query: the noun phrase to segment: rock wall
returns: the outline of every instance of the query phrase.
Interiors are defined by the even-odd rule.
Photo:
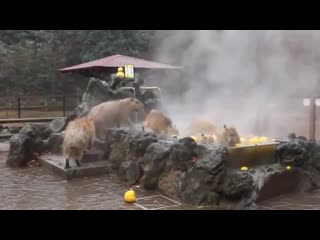
[[[192,138],[174,139],[169,139],[147,132],[119,128],[108,130],[105,140],[97,145],[101,152],[101,158],[108,162],[108,168],[114,172],[126,183],[131,186],[137,184],[148,190],[158,190],[168,196],[193,205],[205,205],[218,204],[222,201],[234,202],[238,209],[255,209],[255,203],[285,191],[310,191],[320,186],[320,146],[314,143],[299,139],[291,139],[279,145],[276,150],[276,156],[279,163],[271,165],[251,168],[247,171],[229,168],[225,165],[228,158],[228,149],[222,146],[211,144],[197,144]],[[25,166],[33,157],[33,152],[47,150],[58,153],[63,140],[63,133],[55,133],[50,124],[32,124],[24,127],[19,134],[13,136],[10,140],[10,151],[6,163],[12,167]],[[286,169],[287,164],[293,167],[290,171]]]
[[[187,203],[198,205],[219,204],[221,200],[235,203],[239,209],[255,209],[255,203],[288,191],[308,191],[319,187],[320,145],[299,139],[293,139],[278,146],[276,152],[279,163],[271,165],[254,167],[246,171],[226,167],[226,161],[228,157],[228,149],[222,146],[211,144],[197,144],[192,138],[174,139],[166,139],[147,132],[134,132],[123,129],[110,129],[106,136],[104,158],[109,164],[111,169],[118,171],[120,178],[130,185],[140,182],[143,188],[153,190],[157,189],[169,197],[175,198]],[[287,164],[291,166],[291,170],[286,169]]]

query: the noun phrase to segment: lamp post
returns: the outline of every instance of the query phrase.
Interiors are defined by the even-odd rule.
[[[316,125],[316,106],[320,106],[320,98],[312,97],[310,98],[305,98],[303,101],[303,105],[306,106],[310,106],[310,110],[309,125],[309,138],[311,141],[315,141]]]

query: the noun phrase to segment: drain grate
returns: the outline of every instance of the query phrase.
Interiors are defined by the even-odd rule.
[[[159,210],[171,207],[179,206],[182,204],[170,198],[169,198],[162,195],[153,195],[155,196],[151,196],[140,198],[138,198],[136,203],[134,203],[136,206],[144,210]]]

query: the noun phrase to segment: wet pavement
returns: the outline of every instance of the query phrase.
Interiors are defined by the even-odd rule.
[[[4,154],[4,153],[8,151],[10,146],[9,143],[9,141],[1,140],[0,141],[0,153]]]
[[[136,204],[128,204],[123,201],[123,194],[130,188],[111,175],[106,175],[98,177],[90,177],[78,179],[74,179],[67,181],[41,167],[32,167],[21,169],[12,169],[7,167],[5,163],[7,152],[9,147],[8,142],[0,142],[0,209],[33,210],[47,209],[52,210],[153,210],[214,210],[232,209],[231,205],[227,206],[219,206],[219,208],[197,207],[184,204],[163,196],[157,192],[150,192],[139,189],[135,189],[138,198]],[[320,189],[310,193],[291,193],[261,202],[258,206],[259,210],[320,210]]]
[[[315,190],[315,191],[308,193],[291,193],[276,197],[260,203],[259,204],[258,210],[320,210],[320,190]]]
[[[67,181],[43,168],[35,166],[21,169],[13,169],[6,166],[5,162],[7,155],[7,151],[9,146],[7,142],[0,142],[0,209],[5,210],[15,209],[18,210],[43,210],[45,209],[54,210],[152,210],[207,209],[203,208],[185,205],[167,198],[156,192],[149,192],[138,189],[135,189],[137,196],[137,204],[129,204],[124,202],[123,195],[130,188],[111,175],[106,175],[98,177],[89,177],[78,179],[74,179]]]

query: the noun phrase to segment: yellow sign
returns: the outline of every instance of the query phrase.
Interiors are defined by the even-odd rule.
[[[125,65],[125,78],[134,78],[134,66],[132,65]]]

